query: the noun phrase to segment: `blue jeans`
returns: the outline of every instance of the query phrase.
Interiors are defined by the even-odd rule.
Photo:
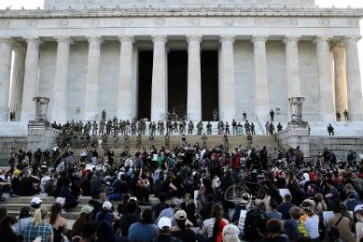
[[[122,194],[118,193],[114,194],[108,194],[107,196],[108,200],[111,200],[109,201],[114,200],[118,201],[122,200],[123,196]]]

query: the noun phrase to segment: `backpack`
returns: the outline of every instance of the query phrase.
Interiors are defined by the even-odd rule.
[[[304,223],[300,221],[298,223],[298,229],[302,237],[306,237],[309,238],[309,235],[306,227]]]
[[[247,212],[244,226],[244,230],[245,236],[244,234],[244,239],[250,241],[256,241],[263,238],[266,231],[267,216],[265,212],[260,209],[256,208],[254,208]]]

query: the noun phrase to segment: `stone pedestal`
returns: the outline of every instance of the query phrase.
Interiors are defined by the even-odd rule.
[[[42,150],[51,149],[56,144],[56,140],[59,135],[60,135],[61,131],[56,129],[54,129],[49,126],[48,126],[46,122],[29,122],[28,126],[27,145],[27,149],[29,149],[33,152],[34,152],[39,148]]]
[[[49,98],[43,97],[34,97],[33,100],[34,101],[36,102],[36,116],[34,121],[40,123],[45,123],[47,120],[47,112],[49,100]]]
[[[304,122],[302,118],[303,114],[303,103],[305,99],[306,98],[300,97],[292,97],[288,99],[288,100],[290,104],[290,111],[292,116],[291,117],[291,122],[295,123],[296,124],[304,124]]]
[[[309,131],[309,127],[307,123],[303,124],[297,124],[293,122],[290,122],[287,127],[287,128],[282,131],[278,133],[278,139],[282,146],[286,148],[291,147],[295,148],[299,146],[304,155],[304,157],[310,157],[310,144]]]
[[[40,148],[41,150],[50,149],[55,145],[57,138],[61,132],[60,130],[54,129],[50,127],[47,121],[47,111],[49,102],[49,98],[45,97],[34,97],[33,100],[35,101],[36,111],[36,115],[35,120],[29,122],[28,125],[27,144],[27,148],[34,152],[36,149]]]

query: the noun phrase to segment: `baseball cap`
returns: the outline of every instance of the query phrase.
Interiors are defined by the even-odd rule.
[[[87,214],[91,214],[94,209],[93,207],[88,205],[84,205],[81,209],[81,213]]]
[[[359,210],[363,210],[363,204],[359,204],[355,206],[354,211],[355,212]]]
[[[130,201],[132,200],[136,202],[138,201],[136,197],[132,196],[134,197],[131,197],[127,200]]]
[[[112,205],[109,201],[105,201],[102,206],[102,208],[110,210],[112,209]]]
[[[183,210],[178,210],[174,215],[175,219],[178,220],[185,220],[187,219],[187,215],[185,211]]]
[[[164,230],[170,230],[171,228],[171,222],[170,218],[166,217],[161,217],[158,222],[158,225],[159,229]]]
[[[35,207],[39,206],[42,202],[42,201],[39,197],[36,197],[32,198],[31,202],[31,206],[34,207]]]

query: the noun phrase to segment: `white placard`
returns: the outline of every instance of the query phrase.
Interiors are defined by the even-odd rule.
[[[333,211],[323,211],[323,215],[324,223],[327,224],[328,220],[334,216],[334,215]]]
[[[333,211],[323,211],[323,215],[324,223],[327,224],[330,218],[331,219],[334,215]],[[353,218],[353,211],[349,211],[350,214]]]
[[[290,194],[291,195],[290,191],[288,190],[290,189],[279,189],[279,193],[282,198],[285,198],[283,197],[287,194]]]
[[[245,222],[247,211],[245,210],[241,210],[240,213],[240,215],[238,223],[238,227],[242,232],[244,229]]]
[[[197,204],[198,190],[195,190],[194,193],[194,201],[196,208],[198,204]]]
[[[88,170],[92,171],[95,166],[91,164],[86,164],[85,169],[86,170]]]

